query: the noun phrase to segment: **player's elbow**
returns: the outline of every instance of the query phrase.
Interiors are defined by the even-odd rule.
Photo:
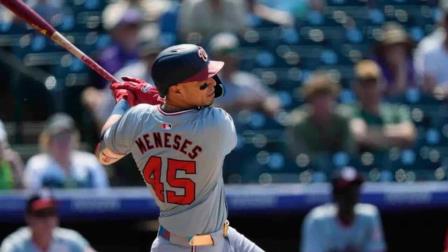
[[[103,165],[110,165],[116,162],[121,159],[124,155],[118,154],[106,148],[102,147],[101,142],[97,147],[95,153],[96,156],[99,162]]]

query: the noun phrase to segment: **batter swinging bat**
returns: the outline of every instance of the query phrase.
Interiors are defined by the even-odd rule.
[[[25,21],[45,36],[50,38],[56,43],[65,49],[78,58],[93,70],[101,76],[107,80],[111,82],[120,82],[116,78],[88,56],[67,39],[64,35],[55,30],[55,28],[46,21],[37,13],[26,4],[20,0],[0,0],[0,2],[7,8]]]

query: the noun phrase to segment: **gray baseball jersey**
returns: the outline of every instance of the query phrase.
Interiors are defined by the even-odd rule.
[[[222,168],[224,157],[235,147],[237,140],[234,124],[230,116],[223,110],[219,108],[210,107],[199,109],[194,109],[173,113],[163,112],[159,106],[141,104],[128,110],[104,135],[104,140],[106,147],[117,153],[125,154],[131,153],[147,185],[150,189],[160,209],[159,222],[164,228],[179,235],[188,237],[198,234],[210,233],[220,229],[227,217],[227,209],[224,192],[224,183],[222,177]]]

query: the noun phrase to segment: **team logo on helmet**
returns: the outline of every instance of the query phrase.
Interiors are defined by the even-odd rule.
[[[205,50],[201,47],[199,47],[198,52],[198,56],[206,62],[208,60],[208,56]]]

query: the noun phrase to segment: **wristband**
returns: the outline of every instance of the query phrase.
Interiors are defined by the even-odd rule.
[[[121,100],[117,102],[111,114],[114,115],[123,115],[130,107],[127,101],[123,99],[121,99]]]

